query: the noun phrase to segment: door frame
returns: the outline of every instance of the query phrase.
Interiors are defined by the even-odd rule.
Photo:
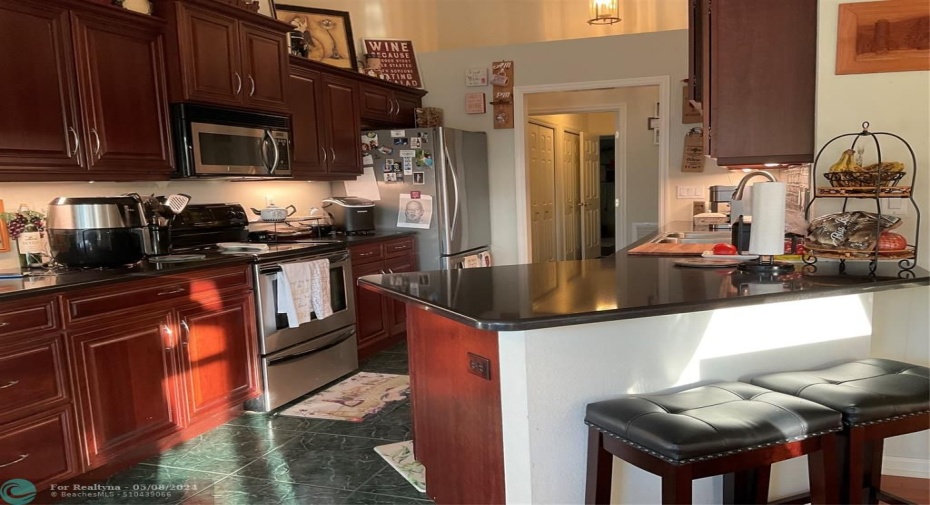
[[[582,91],[645,86],[659,86],[659,127],[662,132],[669,132],[670,75],[622,79],[523,86],[513,87],[514,117],[514,132],[517,229],[518,238],[517,243],[518,263],[531,263],[530,229],[527,188],[527,170],[526,165],[525,126],[528,116],[526,108],[526,95],[539,93],[573,91]],[[669,135],[660,135],[659,143],[658,178],[658,220],[660,224],[666,222],[667,207],[666,188],[668,184],[669,144]],[[624,183],[622,190],[617,191],[618,198],[622,198],[621,207],[625,205],[626,188]],[[617,108],[619,104],[605,104],[600,110],[612,110]],[[533,115],[542,113],[534,110]]]
[[[553,109],[540,109],[527,112],[527,118],[543,115],[566,114],[606,113],[614,113],[616,117],[616,129],[614,137],[615,145],[615,153],[626,153],[628,129],[628,115],[626,103],[602,105],[598,104],[592,105],[568,107]],[[614,204],[615,234],[615,241],[618,236],[618,225],[621,229],[627,215],[627,189],[625,184],[619,185],[615,182],[615,200]],[[619,158],[615,156],[615,181],[626,180],[627,166],[627,160],[625,156]],[[615,244],[615,250],[621,244],[618,240]],[[618,200],[621,205],[616,205]]]

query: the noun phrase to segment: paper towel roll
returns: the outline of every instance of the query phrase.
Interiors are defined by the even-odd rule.
[[[753,184],[752,216],[752,223],[750,237],[749,254],[772,255],[784,254],[784,245],[786,196],[787,184],[782,182],[761,182]]]

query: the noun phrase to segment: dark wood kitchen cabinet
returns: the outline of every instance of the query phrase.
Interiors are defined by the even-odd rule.
[[[211,302],[191,305],[179,309],[181,374],[186,400],[186,416],[192,422],[216,412],[228,409],[229,405],[241,403],[259,394],[258,366],[256,346],[257,342],[253,296],[248,292],[227,296]]]
[[[54,482],[59,482],[79,473],[81,467],[78,458],[73,396],[69,365],[58,312],[59,306],[53,297],[43,296],[22,300],[0,303],[0,482],[15,478],[26,478],[40,488]]]
[[[406,313],[404,304],[359,287],[358,278],[367,275],[416,271],[417,267],[415,237],[409,236],[398,238],[390,238],[349,247],[352,258],[353,282],[355,289],[359,358],[360,360],[403,340],[406,333]]]
[[[693,93],[700,88],[704,119],[705,154],[716,158],[718,165],[750,165],[768,163],[808,163],[813,161],[814,138],[817,14],[817,0],[787,0],[776,2],[765,0],[692,0],[700,2],[701,9],[691,8],[691,82]],[[700,54],[700,64],[694,61]]]
[[[0,116],[0,180],[148,180],[167,179],[173,170],[168,125],[162,40],[163,21],[121,9],[82,2],[21,0],[0,2],[0,30],[11,42],[0,45],[0,56],[4,75],[17,77],[0,79],[0,96],[4,97],[3,112]]]
[[[290,29],[289,25],[226,3],[209,0],[153,0],[155,14],[167,20],[167,45],[169,97],[172,102],[192,102],[281,113],[289,112],[286,101],[288,67],[286,34]]]
[[[318,70],[313,64],[292,56],[291,65],[289,100],[292,116],[292,165],[294,178],[306,180],[352,180],[362,173],[361,155],[358,148],[360,127],[357,103],[358,85],[352,80]]]
[[[112,325],[97,325],[84,331],[70,332],[69,339],[79,396],[81,432],[83,436],[84,462],[88,468],[99,467],[139,444],[166,436],[179,429],[182,424],[177,407],[177,340],[168,311],[156,311],[136,318],[117,318]]]
[[[397,85],[390,85],[386,83],[361,83],[359,99],[363,125],[367,128],[398,127],[415,127],[415,109],[421,106],[422,91],[408,91],[397,89]]]

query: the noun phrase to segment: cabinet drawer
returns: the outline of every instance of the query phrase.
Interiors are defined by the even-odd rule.
[[[59,402],[66,402],[69,397],[66,379],[67,375],[62,335],[4,349],[0,353],[0,422],[15,419]]]
[[[382,260],[383,256],[382,243],[378,242],[364,245],[352,246],[350,250],[353,265],[369,263]]]
[[[0,481],[4,482],[13,478],[27,479],[40,490],[53,482],[60,482],[77,473],[72,426],[73,420],[69,406],[58,411],[0,428]]]
[[[128,311],[137,312],[140,306],[170,301],[175,302],[194,302],[215,297],[222,291],[232,289],[251,289],[251,279],[248,267],[244,265],[235,267],[194,272],[183,276],[168,276],[160,278],[117,284],[78,292],[67,296],[65,300],[66,314],[68,322],[79,322],[101,316]]]
[[[413,237],[407,237],[407,238],[392,240],[384,243],[384,254],[385,258],[389,258],[401,256],[409,254],[415,251],[415,241]]]
[[[17,334],[27,334],[31,336],[44,331],[58,328],[57,304],[54,298],[43,298],[41,299],[28,299],[24,301],[17,301],[0,304],[0,339]]]

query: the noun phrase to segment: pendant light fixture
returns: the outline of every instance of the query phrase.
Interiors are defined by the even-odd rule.
[[[597,24],[601,25],[618,23],[621,20],[619,16],[619,0],[590,0],[590,18],[587,23],[594,25]]]

